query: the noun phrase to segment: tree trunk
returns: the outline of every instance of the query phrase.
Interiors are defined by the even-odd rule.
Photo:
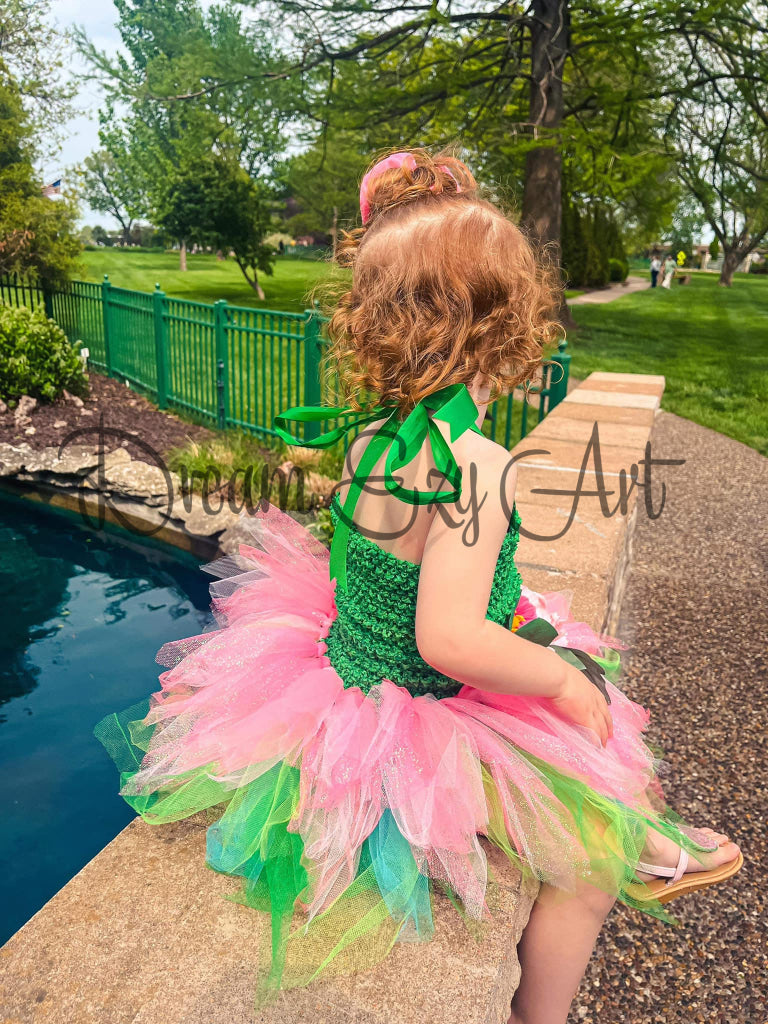
[[[557,132],[562,122],[564,110],[563,85],[563,72],[570,46],[570,13],[568,0],[532,0],[533,24],[531,28],[531,79],[529,105],[529,119],[533,127],[534,136],[550,143],[530,150],[526,153],[525,176],[521,219],[523,227],[535,243],[549,246],[554,260],[559,264],[561,259],[562,205],[562,156]],[[572,328],[576,326],[570,313],[563,290],[560,301],[559,318],[565,327]]]
[[[185,272],[187,271],[187,252],[186,241],[182,239],[180,245],[180,258],[179,267],[180,271]]]
[[[332,257],[335,261],[336,256],[337,246],[338,224],[338,207],[334,205],[333,210],[333,216],[331,233],[332,237]]]
[[[259,299],[263,301],[266,297],[258,279],[258,272],[254,267],[252,278],[248,272],[248,265],[240,259],[235,251],[233,253],[235,260],[249,286],[255,291]]]
[[[562,122],[564,109],[563,90],[563,72],[570,45],[570,16],[568,0],[532,0],[533,20],[531,31],[531,75],[529,120],[533,126],[534,137],[552,143],[528,151],[526,155],[525,178],[522,209],[522,222],[531,237],[543,244],[552,243],[559,246],[561,234],[562,206],[562,157],[556,132]]]
[[[740,250],[731,250],[724,248],[724,258],[718,285],[726,287],[731,287],[734,273],[746,255]]]

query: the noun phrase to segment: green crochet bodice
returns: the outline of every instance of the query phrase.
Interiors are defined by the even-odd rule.
[[[391,554],[353,527],[346,552],[347,590],[336,588],[337,616],[326,639],[327,657],[347,687],[358,686],[365,692],[384,678],[405,687],[414,695],[431,693],[440,698],[456,695],[461,684],[437,671],[420,657],[415,638],[415,619],[420,566]],[[520,596],[521,579],[513,560],[519,540],[520,518],[515,508],[496,566],[486,618],[506,626],[514,613]],[[331,506],[331,515],[335,525],[339,520],[339,506],[335,497]]]

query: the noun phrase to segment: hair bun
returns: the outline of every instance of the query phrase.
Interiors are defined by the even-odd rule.
[[[378,161],[371,167],[362,180],[360,192],[360,207],[364,225],[397,207],[429,198],[463,195],[474,199],[476,192],[476,183],[470,171],[463,162],[451,156],[433,156],[424,148],[394,153]]]

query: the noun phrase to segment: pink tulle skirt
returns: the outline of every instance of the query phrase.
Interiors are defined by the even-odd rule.
[[[483,837],[502,848],[517,867],[568,892],[587,881],[631,903],[638,883],[634,871],[650,825],[680,840],[681,835],[661,801],[654,757],[642,738],[649,714],[609,682],[614,735],[604,748],[594,733],[562,717],[547,699],[489,693],[465,685],[455,697],[416,696],[384,678],[366,694],[345,684],[328,660],[324,639],[336,614],[326,548],[290,517],[271,507],[248,519],[249,543],[207,569],[219,578],[212,586],[214,610],[220,629],[163,647],[157,659],[167,667],[145,717],[117,728],[107,723],[99,735],[124,769],[122,793],[150,823],[168,821],[214,806],[222,810],[209,845],[209,863],[246,879],[246,889],[283,885],[268,867],[277,856],[299,879],[281,901],[301,908],[305,921],[324,920],[371,873],[371,890],[384,902],[397,939],[424,914],[413,909],[420,885],[440,883],[477,919],[485,914],[488,873]],[[567,597],[524,592],[521,609],[549,620],[559,631],[558,640],[599,656],[607,640],[570,618]],[[131,759],[116,752],[117,734],[130,737]]]

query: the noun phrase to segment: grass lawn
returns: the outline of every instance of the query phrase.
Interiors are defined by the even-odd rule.
[[[768,455],[768,276],[736,275],[731,289],[718,287],[716,275],[696,274],[689,285],[643,291],[602,305],[579,305],[571,310],[580,330],[569,337],[573,374],[581,379],[594,370],[662,374],[667,378],[662,405],[665,409],[726,434]]]
[[[170,296],[204,302],[214,302],[222,298],[235,305],[299,312],[306,308],[312,290],[317,283],[328,278],[331,268],[327,262],[286,258],[276,260],[274,276],[259,275],[266,298],[261,301],[246,282],[233,259],[218,261],[213,254],[188,255],[188,271],[180,272],[178,252],[153,253],[105,248],[82,253],[82,259],[86,269],[85,280],[101,281],[106,273],[114,286],[141,291],[153,291],[156,283]]]
[[[572,312],[580,329],[569,338],[573,374],[580,378],[595,370],[664,374],[668,382],[662,407],[737,439],[768,455],[768,276],[736,275],[732,289],[719,288],[716,274],[693,274],[690,285],[643,291],[604,304],[574,306]],[[157,281],[168,295],[208,302],[223,298],[234,304],[293,311],[305,309],[312,289],[334,272],[327,262],[278,259],[273,277],[261,276],[267,299],[260,303],[231,259],[221,263],[212,255],[189,255],[187,273],[178,271],[178,253],[146,253],[105,249],[83,253],[89,280],[101,280],[106,272],[114,285],[149,292]]]
[[[234,305],[249,306],[293,312],[303,311],[311,301],[312,288],[332,275],[349,276],[346,272],[322,260],[277,259],[274,276],[259,275],[267,299],[261,301],[247,284],[233,260],[217,261],[215,256],[207,254],[188,255],[188,271],[180,272],[178,252],[151,253],[105,248],[94,251],[84,251],[82,258],[86,269],[85,280],[100,282],[106,273],[114,286],[141,291],[153,291],[156,283],[170,296],[204,302],[214,302],[222,298]],[[580,295],[581,291],[569,291],[565,294],[570,298]]]

